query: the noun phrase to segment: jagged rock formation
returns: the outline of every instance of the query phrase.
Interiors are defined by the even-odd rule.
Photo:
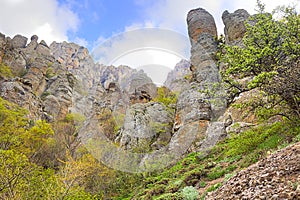
[[[190,69],[192,72],[192,78],[190,83],[179,95],[176,107],[176,134],[178,135],[185,134],[186,127],[194,131],[195,140],[189,150],[202,149],[209,147],[224,136],[224,132],[218,131],[219,134],[212,133],[211,130],[216,130],[213,128],[209,128],[209,126],[215,126],[212,120],[217,118],[221,115],[224,108],[224,104],[222,97],[219,105],[216,101],[212,101],[220,98],[221,90],[219,87],[211,94],[206,91],[211,91],[214,85],[219,84],[220,81],[218,68],[214,59],[217,49],[216,37],[217,31],[213,16],[200,7],[199,9],[195,9],[189,12],[187,17],[188,29],[192,47],[191,52],[191,62]],[[217,122],[220,130],[224,130],[224,124]],[[204,138],[207,138],[206,142],[202,142]],[[199,125],[199,124],[201,124],[201,129]]]
[[[295,144],[290,146],[275,153],[253,165],[244,170],[239,172],[228,181],[220,188],[214,192],[206,196],[206,199],[299,199],[300,195],[300,143]]]
[[[203,86],[206,84],[211,84],[219,82],[219,76],[218,69],[214,60],[214,57],[217,50],[217,42],[216,44],[217,31],[214,19],[212,15],[205,10],[201,8],[192,10],[188,13],[187,20],[188,26],[188,30],[192,47],[191,52],[191,69],[193,73],[193,80],[199,83]]]
[[[164,82],[164,86],[165,86],[175,93],[179,93],[180,92],[185,88],[187,87],[192,76],[190,69],[190,64],[189,62],[185,60],[181,60],[180,62],[176,64],[175,68],[170,72],[168,74],[166,81]]]
[[[51,56],[49,47],[47,45],[44,41],[38,42],[37,36],[33,36],[30,43],[27,46],[27,38],[17,35],[12,39],[1,34],[0,41],[1,39],[0,53],[1,61],[12,69],[13,73],[16,78],[6,79],[0,81],[1,83],[0,93],[2,97],[23,107],[30,110],[29,117],[33,119],[46,119],[51,120],[53,115],[60,117],[62,113],[67,113],[71,102],[68,102],[67,96],[65,92],[73,89],[72,84],[67,77],[73,77],[60,64],[56,62],[54,57]],[[54,80],[61,82],[61,93],[54,91],[50,91],[51,84],[55,82]],[[55,111],[51,108],[47,108],[47,105],[51,105],[51,103],[47,103],[47,96],[52,93],[51,102],[55,102],[58,107]],[[53,76],[56,74],[60,74],[60,76]],[[51,77],[53,81],[49,81]],[[54,88],[58,90],[58,86]],[[56,113],[57,110],[61,111]]]
[[[225,26],[224,31],[226,42],[228,44],[233,45],[237,45],[242,43],[242,41],[241,41],[246,31],[245,22],[250,16],[248,12],[247,11],[243,9],[238,9],[240,10],[237,10],[233,13],[229,13],[227,10],[223,12],[222,17],[223,22]]]
[[[192,46],[190,63],[182,60],[169,75],[165,85],[175,92],[179,93],[176,105],[171,108],[166,108],[163,104],[151,102],[157,95],[157,89],[149,77],[141,70],[132,69],[126,66],[105,66],[94,62],[87,49],[76,44],[67,42],[59,43],[53,42],[49,47],[44,41],[38,42],[38,36],[32,36],[29,45],[27,39],[19,34],[12,39],[0,34],[0,61],[11,67],[15,73],[16,78],[5,78],[0,81],[1,86],[0,91],[1,96],[30,110],[31,118],[36,119],[42,118],[50,121],[64,118],[68,112],[80,113],[86,117],[88,125],[90,119],[97,119],[99,123],[99,129],[105,138],[124,149],[136,151],[155,151],[165,154],[173,154],[167,160],[174,160],[189,151],[208,149],[225,136],[225,128],[236,122],[239,115],[230,115],[231,109],[222,117],[225,106],[223,95],[223,90],[220,84],[219,70],[216,64],[215,57],[217,50],[217,32],[214,19],[206,10],[199,8],[189,12],[187,18],[190,41]],[[242,23],[248,16],[245,11],[239,10],[232,14],[225,12],[223,16],[226,39],[232,43],[241,38],[244,31]],[[142,165],[162,155],[156,153],[139,158]],[[91,136],[87,130],[94,130],[90,126],[86,131],[82,131],[80,137],[84,140]]]

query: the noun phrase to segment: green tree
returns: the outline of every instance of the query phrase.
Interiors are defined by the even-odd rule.
[[[265,13],[264,6],[258,1],[259,13],[251,17],[246,24],[247,31],[244,37],[242,46],[236,46],[222,45],[221,61],[225,64],[222,69],[223,79],[231,95],[231,99],[243,92],[255,89],[262,91],[263,97],[266,103],[270,103],[269,108],[272,108],[274,112],[268,112],[272,115],[283,115],[289,118],[300,118],[300,42],[300,18],[294,8],[284,8],[276,10],[271,14]],[[281,20],[275,20],[273,14],[282,14]],[[269,106],[262,105],[266,108]]]
[[[22,135],[24,135],[25,131],[28,126],[28,119],[25,118],[27,111],[14,104],[11,103],[1,98],[0,99],[0,149],[6,150],[19,147],[22,145]]]

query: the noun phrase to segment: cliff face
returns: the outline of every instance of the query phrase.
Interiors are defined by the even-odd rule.
[[[11,39],[1,34],[0,41],[0,61],[11,68],[14,73],[14,78],[8,77],[1,77],[0,96],[27,108],[31,119],[45,119],[51,122],[65,117],[67,113],[79,113],[86,117],[86,128],[80,132],[80,136],[84,141],[93,138],[102,140],[107,139],[124,150],[129,150],[137,153],[156,152],[160,153],[142,154],[137,161],[138,165],[142,166],[157,159],[163,154],[170,155],[166,160],[172,161],[184,154],[191,151],[207,149],[226,136],[226,129],[229,125],[224,114],[226,107],[226,103],[215,58],[217,50],[217,32],[214,18],[206,10],[199,8],[189,12],[187,19],[189,36],[192,47],[190,63],[182,60],[169,75],[164,84],[178,95],[176,104],[168,105],[157,100],[157,87],[145,73],[126,66],[105,66],[94,62],[87,49],[76,44],[67,42],[59,43],[53,42],[49,47],[44,41],[38,42],[38,36],[32,36],[31,42],[27,45],[27,38],[18,35]],[[223,15],[226,38],[230,43],[241,38],[244,30],[241,24],[247,15],[244,11],[238,11],[232,14],[225,12]],[[98,133],[92,133],[93,128],[88,126],[92,120],[96,120],[101,124],[97,126]]]
[[[72,92],[74,85],[74,76],[71,74],[60,65],[50,53],[50,49],[44,41],[37,43],[38,37],[36,36],[32,36],[31,41],[27,46],[27,38],[19,35],[16,36],[12,39],[3,35],[1,35],[0,55],[3,66],[9,66],[13,73],[13,77],[9,78],[6,77],[2,78],[0,91],[2,97],[19,105],[29,110],[29,117],[33,119],[46,119],[51,120],[53,116],[60,117],[68,112],[68,107],[72,105],[70,93]],[[55,110],[52,109],[46,106],[51,105],[53,102],[55,105]]]

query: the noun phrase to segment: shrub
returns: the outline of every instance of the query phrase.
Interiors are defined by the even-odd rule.
[[[177,95],[170,91],[168,88],[164,87],[159,87],[157,91],[157,97],[153,99],[154,101],[163,103],[165,106],[169,108],[171,104],[175,104],[177,100]]]
[[[183,188],[181,192],[181,194],[184,200],[196,200],[198,198],[199,194],[197,190],[192,186],[188,186],[184,188]]]
[[[9,67],[6,65],[2,63],[0,65],[0,78],[12,78],[13,76],[13,74],[10,68],[11,67]]]

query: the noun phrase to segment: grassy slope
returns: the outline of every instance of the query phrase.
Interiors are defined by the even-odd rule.
[[[134,190],[132,194],[126,199],[196,199],[194,194],[197,190],[197,198],[204,199],[207,192],[215,190],[221,186],[225,182],[235,173],[240,170],[249,166],[274,151],[284,147],[291,143],[300,141],[300,126],[286,122],[277,122],[270,125],[262,125],[253,129],[244,132],[238,135],[231,135],[231,137],[221,142],[208,153],[192,153],[187,156],[170,169],[150,175],[145,179],[140,187]],[[117,199],[125,199],[121,197]]]

